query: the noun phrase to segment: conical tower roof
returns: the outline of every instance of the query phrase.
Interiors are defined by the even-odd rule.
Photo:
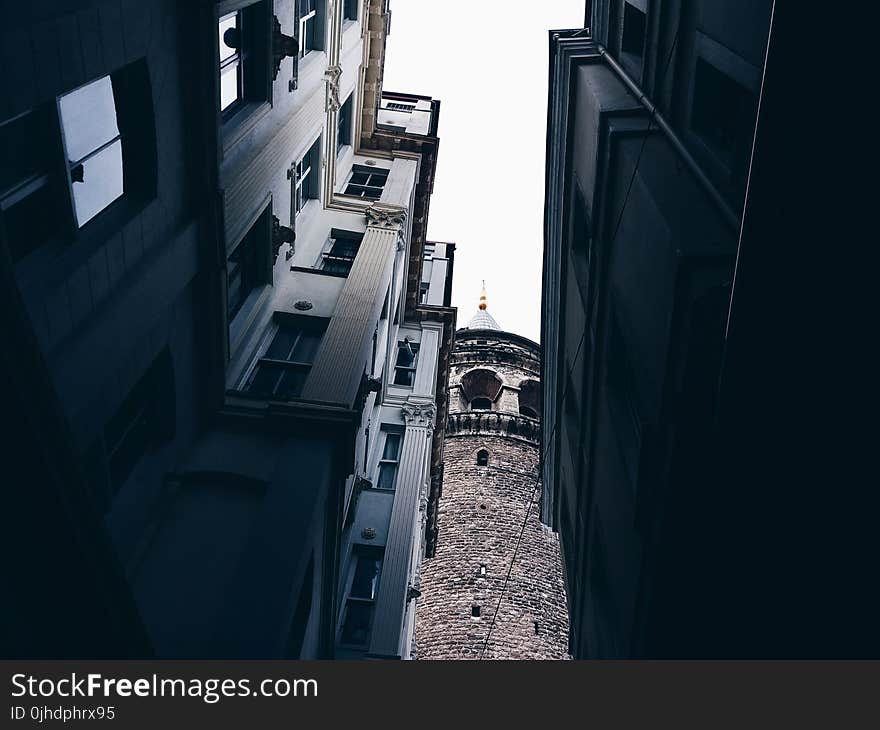
[[[477,313],[471,319],[467,326],[467,329],[484,329],[497,330],[501,331],[501,328],[490,313],[487,310],[487,298],[486,294],[485,281],[483,281]]]

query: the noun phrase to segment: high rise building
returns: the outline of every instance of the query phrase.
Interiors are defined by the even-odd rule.
[[[740,650],[747,645],[718,629],[723,617],[734,622],[727,594],[737,583],[720,571],[711,546],[721,532],[711,523],[713,481],[707,475],[727,314],[771,13],[771,0],[743,3],[708,0],[688,4],[639,0],[599,0],[587,3],[586,28],[551,32],[542,321],[545,461],[542,518],[560,531],[570,609],[572,654],[577,657],[712,656]]]
[[[557,534],[539,522],[540,478],[540,347],[530,340],[502,330],[488,310],[484,291],[477,311],[465,328],[458,330],[451,363],[449,387],[449,413],[443,452],[443,491],[439,509],[437,546],[432,556],[423,561],[416,631],[418,659],[566,659],[568,623]]]
[[[52,3],[20,4],[5,14],[0,82],[0,217],[5,335],[4,381],[15,395],[3,417],[16,437],[3,443],[15,522],[5,533],[29,559],[11,571],[18,614],[5,624],[14,656],[161,657],[405,657],[412,639],[414,583],[421,554],[433,541],[446,403],[445,386],[455,319],[449,300],[455,245],[425,241],[427,218],[436,162],[439,101],[383,90],[382,75],[390,12],[386,0],[228,0],[196,3],[88,0],[68,9]]]

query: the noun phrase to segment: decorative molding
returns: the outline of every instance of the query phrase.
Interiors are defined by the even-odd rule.
[[[342,67],[338,65],[329,65],[325,71],[326,88],[325,111],[330,112],[338,112],[341,106],[339,95],[339,82],[342,72]]]
[[[541,435],[541,429],[539,420],[530,417],[500,412],[476,412],[449,413],[446,428],[446,437],[454,437],[458,435],[493,434],[524,440],[533,443],[540,443]]]
[[[365,209],[365,215],[370,226],[376,227],[389,230],[402,231],[406,222],[407,210],[403,208],[380,203],[373,203]]]
[[[313,309],[313,302],[306,300],[299,300],[294,303],[295,308],[300,311],[307,311]]]
[[[371,540],[375,539],[376,535],[376,530],[372,527],[365,527],[361,532],[361,537],[366,540]]]
[[[436,406],[432,403],[408,403],[404,404],[401,408],[405,422],[407,426],[427,428],[429,431],[433,431],[436,412]]]

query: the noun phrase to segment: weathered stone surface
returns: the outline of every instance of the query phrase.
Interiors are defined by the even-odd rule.
[[[519,414],[518,395],[522,382],[539,380],[539,352],[536,346],[516,336],[465,330],[458,333],[450,377],[450,413],[444,449],[444,481],[439,507],[439,537],[435,556],[423,562],[416,623],[416,656],[420,659],[567,659],[568,623],[558,536],[539,521],[539,420]],[[475,368],[492,369],[504,383],[489,411],[472,411],[460,387],[462,376]],[[488,451],[488,466],[477,465],[478,451]]]

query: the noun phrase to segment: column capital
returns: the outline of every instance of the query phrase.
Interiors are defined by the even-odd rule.
[[[401,207],[377,202],[375,202],[365,209],[365,214],[369,226],[377,227],[383,229],[398,231],[402,231],[406,221],[407,210]]]
[[[422,427],[432,431],[434,428],[434,423],[436,412],[436,406],[432,403],[415,403],[407,402],[401,408],[406,426]]]

